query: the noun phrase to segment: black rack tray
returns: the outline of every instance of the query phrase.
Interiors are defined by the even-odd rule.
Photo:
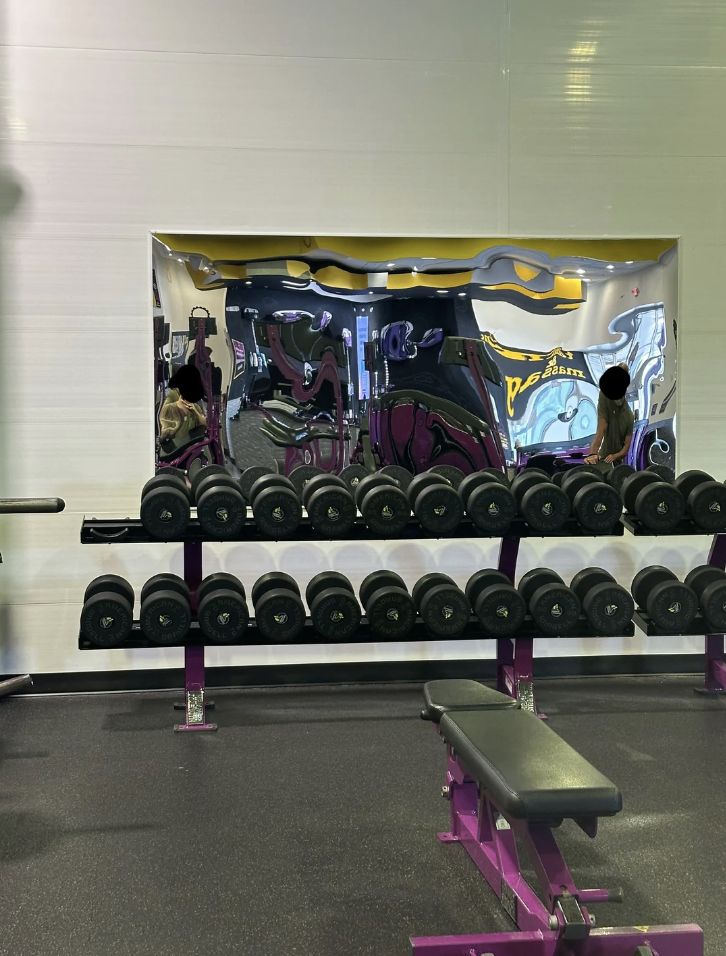
[[[624,532],[623,525],[619,522],[609,534],[599,534],[585,529],[573,518],[569,518],[560,530],[547,534],[533,530],[520,517],[514,520],[505,534],[486,535],[479,532],[469,518],[465,517],[451,534],[438,538],[423,531],[418,519],[412,517],[402,534],[391,540],[410,539],[433,540],[484,538],[489,540],[536,537],[541,538],[555,538],[578,537],[582,538],[622,536]],[[263,536],[251,520],[235,538],[218,539],[209,536],[204,532],[196,518],[191,519],[183,538],[169,539],[175,543],[197,543],[217,541],[266,543],[274,540],[291,541],[371,541],[382,540],[380,536],[369,530],[360,516],[347,535],[340,538],[329,539],[315,532],[307,516],[303,518],[294,535],[280,539],[274,539]],[[111,519],[84,518],[81,531],[81,544],[132,543],[136,544],[165,543],[146,532],[139,518]]]
[[[622,517],[622,524],[635,536],[651,537],[664,536],[679,536],[688,535],[713,536],[714,532],[704,530],[696,526],[690,519],[684,518],[676,527],[673,531],[663,532],[654,531],[645,527],[640,519],[632,515],[624,514]]]
[[[648,636],[705,636],[714,633],[703,616],[699,615],[695,618],[690,627],[684,631],[672,632],[659,629],[645,611],[637,609],[634,614],[633,621]]]

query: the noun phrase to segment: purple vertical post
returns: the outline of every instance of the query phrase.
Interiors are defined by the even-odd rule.
[[[204,645],[185,646],[185,723],[174,726],[175,732],[192,731],[214,731],[218,725],[206,722],[205,707],[205,678]],[[198,586],[202,579],[202,542],[184,542],[184,578],[189,587],[192,612],[197,613],[197,601],[196,594]]]
[[[532,640],[520,638],[497,639],[497,686],[499,691],[518,699],[522,690],[527,699],[531,698],[532,678]],[[520,541],[519,537],[503,537],[500,544],[498,567],[514,584]],[[529,682],[529,689],[524,685],[520,686],[520,679]],[[521,647],[523,640],[529,647]],[[527,668],[527,654],[529,658],[529,668]],[[534,709],[533,701],[530,709]],[[518,673],[523,669],[523,674]]]
[[[726,665],[724,661],[724,634],[710,634],[705,636],[705,678],[703,687],[695,688],[696,693],[715,696],[726,693]],[[726,534],[716,534],[713,539],[708,558],[708,564],[722,569],[726,568]]]

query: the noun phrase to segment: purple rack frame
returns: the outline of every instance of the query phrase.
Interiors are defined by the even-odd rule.
[[[185,646],[185,697],[184,701],[185,715],[185,722],[174,726],[174,732],[217,731],[217,724],[206,721],[205,648],[200,645]],[[198,542],[184,542],[184,578],[190,589],[192,610],[195,614],[197,610],[196,592],[203,575],[202,543]]]
[[[411,938],[412,956],[634,956],[638,947],[650,947],[651,956],[703,956],[703,932],[696,924],[605,928],[596,928],[587,908],[588,904],[621,901],[622,892],[603,889],[580,890],[576,885],[549,826],[508,817],[487,792],[483,791],[460,763],[451,746],[447,744],[447,773],[443,794],[450,802],[450,830],[438,835],[443,843],[458,842],[462,844],[519,931],[493,934]],[[523,844],[535,871],[541,894],[537,894],[522,875],[516,843],[517,838]],[[597,832],[597,817],[575,821],[593,839]]]
[[[724,634],[706,634],[705,639],[705,678],[703,686],[694,688],[695,693],[710,696],[718,696],[726,693],[726,664],[724,660]],[[726,570],[726,534],[715,534],[708,555],[708,564]]]

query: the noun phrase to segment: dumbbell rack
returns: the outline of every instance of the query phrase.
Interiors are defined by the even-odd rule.
[[[696,693],[709,696],[719,696],[726,693],[726,663],[724,659],[724,634],[707,634],[708,626],[704,619],[698,616],[684,636],[705,635],[705,662],[703,686],[693,688]],[[715,533],[713,537],[706,564],[726,570],[726,533]],[[661,536],[647,529],[638,518],[625,514],[622,520],[624,526],[636,537],[650,537]],[[642,609],[637,609],[634,617],[635,623],[649,636],[663,636],[664,632],[658,630]],[[684,519],[670,534],[676,536],[705,535],[690,520]]]
[[[535,637],[546,637],[532,623],[526,623],[516,636],[497,640],[497,683],[499,690],[520,700],[524,708],[535,711],[533,667],[533,649]],[[608,534],[596,534],[583,528],[573,517],[558,531],[548,535],[532,530],[520,517],[514,520],[505,535],[481,535],[466,516],[454,532],[443,540],[460,539],[501,540],[498,567],[514,581],[520,539],[532,537],[543,538],[604,537],[623,536],[624,528],[620,523]],[[175,731],[216,731],[216,725],[207,721],[206,713],[205,666],[204,644],[200,643],[193,628],[185,644],[185,723],[174,726]],[[139,519],[83,519],[81,544],[137,543],[161,543],[145,530]],[[182,539],[170,543],[184,543],[184,578],[190,589],[192,615],[197,614],[196,590],[203,577],[202,544],[218,540],[207,536],[196,519],[192,519]],[[262,536],[250,520],[236,537],[226,540],[230,543],[249,542],[270,544],[270,539]],[[358,517],[350,533],[336,541],[380,540]],[[324,541],[313,529],[305,516],[295,534],[284,541]],[[434,539],[425,533],[413,515],[402,535],[396,538]],[[485,638],[476,618],[472,618],[472,628],[457,636],[458,640]],[[577,633],[562,636],[594,636],[583,619]],[[142,640],[128,643],[129,648],[158,646]],[[96,649],[79,636],[79,650]],[[309,639],[300,643],[322,643],[318,635],[315,640],[310,628]],[[422,628],[420,639],[432,640],[431,636]],[[633,636],[633,628],[623,636]]]

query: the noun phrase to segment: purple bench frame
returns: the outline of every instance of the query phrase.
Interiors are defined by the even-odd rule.
[[[654,956],[703,956],[703,932],[696,924],[605,928],[596,928],[587,908],[589,903],[620,902],[621,892],[602,889],[579,889],[569,871],[550,827],[546,825],[510,818],[467,772],[447,743],[447,773],[443,794],[450,802],[450,829],[437,835],[442,843],[461,842],[519,930],[507,933],[411,938],[412,956],[635,956],[637,946],[648,946]],[[542,900],[523,877],[515,839],[523,843],[537,876]],[[575,821],[589,837],[596,837],[598,818],[584,818]]]

